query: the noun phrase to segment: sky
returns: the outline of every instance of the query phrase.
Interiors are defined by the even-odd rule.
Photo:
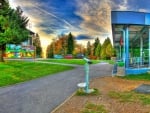
[[[47,45],[55,38],[55,39],[62,35],[67,34],[70,32],[76,37],[78,43],[85,43],[88,41],[94,41],[95,37],[99,37],[102,44],[104,40],[104,39],[108,37],[112,40],[111,25],[111,20],[110,16],[111,14],[111,10],[116,11],[116,10],[121,11],[133,11],[146,12],[150,12],[150,0],[9,0],[11,7],[15,8],[15,7],[19,6],[23,9],[24,13],[29,19],[29,23],[28,28],[32,30],[34,32],[39,34],[41,39],[41,43],[43,48],[46,49]]]

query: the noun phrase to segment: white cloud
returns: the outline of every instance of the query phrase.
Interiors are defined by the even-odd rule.
[[[16,8],[17,6],[21,6],[23,9],[26,8],[30,8],[35,6],[39,6],[40,5],[35,2],[31,0],[9,0],[9,2],[11,6],[11,7]]]
[[[119,6],[119,10],[127,10],[129,8],[127,6],[128,0],[123,0],[122,4],[119,4],[118,8]]]
[[[109,0],[86,0],[86,3],[84,0],[80,1],[76,0],[78,4],[77,3],[78,7],[78,11],[76,13],[83,18],[84,21],[81,23],[80,27],[86,32],[83,32],[91,36],[97,36],[102,38],[107,37],[103,35],[107,33],[109,33],[107,34],[111,33],[111,19],[110,21],[111,6]]]
[[[148,10],[144,9],[139,9],[139,12],[150,12]]]

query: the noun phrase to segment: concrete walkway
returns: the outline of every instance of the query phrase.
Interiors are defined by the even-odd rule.
[[[79,66],[81,67],[77,67],[73,70],[68,71],[59,73],[52,76],[48,76],[38,79],[27,82],[20,84],[8,87],[2,88],[0,88],[0,113],[49,113],[55,108],[59,105],[77,89],[77,83],[85,81],[84,80],[84,67]],[[110,76],[111,74],[112,66],[108,64],[98,64],[90,66],[90,76],[91,78],[95,77],[106,76]]]

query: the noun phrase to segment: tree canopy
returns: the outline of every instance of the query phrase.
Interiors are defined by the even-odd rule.
[[[41,57],[42,53],[42,50],[40,38],[38,34],[36,33],[33,39],[33,44],[36,48],[36,55],[37,57]]]
[[[27,24],[29,20],[27,17],[23,16],[23,12],[21,8],[19,7],[15,8],[17,9],[12,9],[9,5],[8,1],[6,0],[1,0],[0,3],[1,3],[0,8],[0,61],[3,61],[3,56],[2,56],[4,52],[6,44],[10,43],[14,44],[18,44],[23,41],[24,41],[30,37],[29,35],[29,31],[26,28]]]
[[[70,33],[69,32],[67,43],[67,54],[72,54],[74,49],[74,44],[75,46],[74,42],[75,44],[74,39],[74,38],[72,34]]]

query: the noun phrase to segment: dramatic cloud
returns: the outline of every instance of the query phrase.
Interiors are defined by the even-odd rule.
[[[79,1],[77,0],[78,4],[77,5],[78,9],[76,13],[82,17],[84,21],[82,21],[81,25],[79,26],[87,32],[90,32],[90,34],[97,35],[101,33],[111,32],[109,31],[110,29],[110,4],[107,0],[103,1],[105,0],[81,0]]]
[[[70,31],[76,37],[77,37],[78,41],[83,43],[87,41],[88,40],[93,40],[97,37],[99,37],[102,43],[106,37],[110,37],[111,39],[111,17],[110,19],[111,10],[126,10],[133,11],[150,12],[150,6],[149,8],[150,1],[148,0],[9,0],[12,7],[21,6],[26,16],[28,16],[30,20],[28,28],[37,33],[39,33],[40,37],[41,37],[42,45],[45,48],[50,43],[53,38],[57,38],[58,36],[64,34],[68,34]]]
[[[83,34],[79,35],[75,38],[78,40],[89,40],[93,39],[93,38],[87,35]]]

